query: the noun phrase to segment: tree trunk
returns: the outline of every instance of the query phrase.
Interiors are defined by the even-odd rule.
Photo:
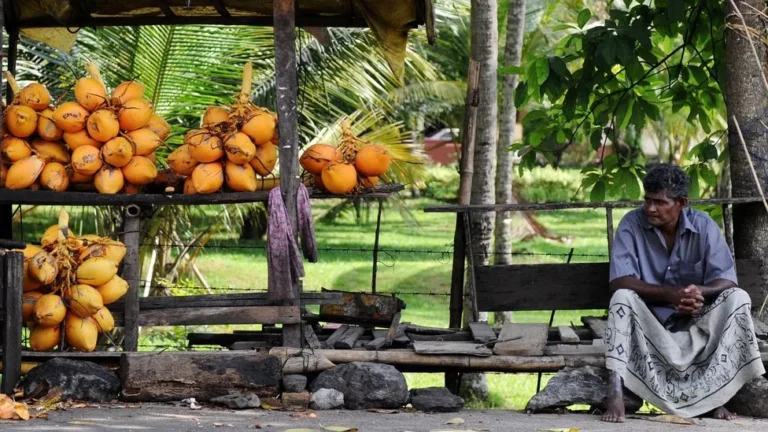
[[[515,140],[516,112],[514,101],[514,95],[519,79],[517,74],[504,75],[502,82],[502,102],[499,120],[499,142],[497,147],[496,196],[496,204],[511,204],[514,170],[512,161],[513,155],[509,148]],[[510,0],[507,21],[506,46],[504,56],[504,66],[516,66],[520,65],[523,42],[526,4],[524,0]],[[511,219],[514,213],[508,212],[500,212],[496,214],[494,238],[495,265],[511,265]],[[495,312],[494,321],[497,326],[512,321],[512,312]]]
[[[497,97],[498,41],[497,0],[472,0],[471,19],[471,43],[472,57],[480,63],[480,101],[478,109],[475,143],[471,204],[493,204],[495,200],[495,159],[496,155],[498,103]],[[488,265],[491,254],[491,244],[493,229],[493,213],[473,213],[472,218],[472,227],[473,249],[476,265]]]
[[[730,2],[726,2],[726,14],[729,23],[735,25],[735,29],[726,28],[726,44],[727,84],[726,103],[729,129],[728,134],[732,191],[734,197],[759,196],[758,190],[740,140],[733,117],[737,119],[763,189],[767,189],[766,176],[768,168],[768,137],[760,121],[768,110],[768,92],[763,84],[764,67],[766,63],[766,50],[759,39],[754,40],[759,58],[755,59],[748,40],[742,31],[738,30],[741,25],[741,21]],[[735,252],[737,259],[764,258],[768,249],[768,215],[760,202],[754,204],[734,206],[733,217]],[[766,26],[759,16],[741,2],[736,2],[749,26],[758,34],[764,34]],[[765,3],[761,0],[745,0],[745,3],[759,10],[763,9]]]
[[[471,57],[480,63],[479,94],[480,98],[477,116],[477,125],[475,139],[474,159],[471,204],[493,204],[495,200],[495,176],[496,166],[495,162],[497,138],[498,97],[497,92],[498,54],[498,25],[497,12],[498,6],[496,0],[471,0]],[[471,229],[472,247],[475,265],[485,265],[489,263],[492,250],[493,222],[494,213],[473,213]],[[483,374],[466,374],[462,377],[461,386],[465,395],[469,392],[479,399],[487,398],[487,384]],[[464,316],[471,316],[470,312]]]

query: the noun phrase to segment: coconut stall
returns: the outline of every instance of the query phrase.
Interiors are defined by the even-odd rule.
[[[88,359],[116,367],[124,354],[138,351],[139,327],[232,324],[265,324],[278,336],[282,347],[301,347],[307,345],[302,307],[310,303],[342,308],[345,300],[339,292],[302,293],[296,279],[269,292],[153,298],[140,296],[139,235],[146,220],[156,206],[225,204],[267,202],[277,186],[294,240],[297,234],[297,193],[300,183],[307,184],[310,199],[353,197],[385,199],[404,187],[383,180],[390,159],[382,148],[359,139],[346,127],[340,146],[315,145],[299,154],[295,27],[371,27],[389,57],[404,50],[408,29],[426,24],[430,40],[434,40],[432,1],[412,0],[401,2],[395,14],[386,13],[378,2],[360,1],[345,3],[324,0],[232,1],[130,0],[125,2],[56,0],[0,2],[1,25],[8,35],[8,69],[3,76],[8,88],[2,123],[4,127],[0,165],[0,259],[3,327],[2,338],[3,392],[12,394],[22,372],[49,358]],[[125,81],[109,89],[95,63],[87,63],[87,74],[75,82],[67,96],[54,101],[45,86],[34,82],[20,87],[15,78],[20,35],[59,47],[70,47],[78,27],[176,25],[188,24],[274,26],[276,105],[274,112],[250,102],[251,66],[243,61],[243,84],[239,95],[220,95],[225,102],[201,112],[201,125],[185,134],[184,143],[169,155],[167,169],[157,166],[155,154],[169,136],[169,123],[155,113],[140,80]],[[86,234],[76,238],[68,225],[67,207],[110,206],[120,209],[119,235],[111,238]],[[23,205],[57,206],[63,209],[37,244],[24,244],[13,233],[14,208]],[[95,339],[115,327],[122,327],[123,343],[109,351],[95,351]],[[29,328],[29,340],[23,349],[21,328]],[[390,298],[375,300],[394,305]],[[228,359],[210,359],[211,364]]]

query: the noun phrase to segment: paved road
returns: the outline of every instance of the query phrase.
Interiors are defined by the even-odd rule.
[[[298,428],[308,428],[323,432],[322,426],[339,426],[356,427],[361,432],[413,432],[448,431],[459,432],[472,430],[498,432],[523,431],[538,431],[550,429],[578,428],[579,432],[596,431],[666,432],[687,431],[712,431],[763,432],[768,431],[768,420],[740,419],[733,422],[718,421],[710,419],[697,420],[703,427],[670,424],[650,421],[642,418],[628,420],[625,425],[619,426],[600,422],[597,416],[582,414],[548,415],[529,415],[508,411],[494,410],[478,411],[470,410],[452,414],[432,414],[414,413],[380,414],[358,411],[319,411],[316,418],[303,418],[291,417],[291,413],[259,410],[236,411],[205,409],[195,411],[185,408],[159,404],[147,404],[128,408],[112,407],[72,409],[65,411],[51,412],[48,420],[31,420],[27,422],[0,421],[0,430],[5,431],[63,432],[70,431],[84,432],[121,430],[126,431],[253,431],[258,430],[280,432]],[[466,422],[462,425],[445,425],[448,421],[459,416]]]

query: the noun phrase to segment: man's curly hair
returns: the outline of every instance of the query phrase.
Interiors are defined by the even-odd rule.
[[[665,163],[653,166],[644,177],[643,183],[645,191],[653,193],[666,192],[667,197],[674,200],[687,197],[689,187],[690,179],[683,169],[676,165]]]

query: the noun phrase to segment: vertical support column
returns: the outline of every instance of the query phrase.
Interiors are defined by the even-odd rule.
[[[3,311],[4,315],[3,338],[3,368],[2,393],[12,395],[15,387],[21,376],[21,346],[22,312],[23,254],[19,252],[6,252],[0,259],[4,265],[0,264],[0,274],[3,278],[4,289],[3,294],[4,306]]]
[[[297,192],[299,179],[298,172],[298,112],[297,108],[298,88],[296,61],[295,14],[296,0],[274,0],[273,7],[274,22],[275,54],[276,104],[278,118],[280,178],[280,186],[284,203],[295,235],[297,231]],[[301,325],[283,325],[283,346],[301,347]],[[294,305],[300,303],[300,297],[297,293]],[[301,291],[297,284],[296,291]]]
[[[479,87],[480,65],[474,60],[470,59],[468,73],[464,123],[462,129],[462,134],[460,168],[460,187],[458,204],[462,206],[470,204],[472,179],[473,175],[474,145],[477,111],[479,103]],[[451,328],[461,328],[462,322],[464,287],[464,276],[466,257],[466,240],[468,232],[465,228],[466,214],[459,212],[456,216],[456,224],[454,238],[454,253],[453,257],[450,304],[450,318],[449,322]],[[453,394],[457,394],[459,389],[461,374],[454,372],[445,373],[445,385]]]
[[[731,255],[735,257],[735,253],[733,235],[733,221],[730,206],[728,203],[722,205],[723,222],[724,228],[725,239],[731,253]]]
[[[373,255],[372,281],[371,283],[372,293],[376,294],[377,276],[378,264],[379,246],[380,234],[383,199],[379,198],[378,201],[378,206],[377,223],[375,233],[375,237]]]
[[[124,309],[124,334],[123,351],[138,351],[139,329],[138,319],[139,315],[140,279],[139,253],[141,233],[141,208],[137,205],[133,204],[125,207],[123,223],[123,242],[126,246],[126,252],[122,277],[129,283],[129,290],[125,297]]]
[[[613,207],[606,207],[606,214],[607,234],[607,238],[608,250],[609,262],[612,253],[612,249],[614,238],[613,217],[612,213]]]
[[[8,204],[0,204],[0,239],[4,239],[11,240],[13,237],[12,216],[13,214],[12,205]],[[3,46],[3,31],[5,27],[4,14],[4,2],[0,0],[0,46]],[[0,110],[0,124],[3,124],[4,120],[2,110]],[[0,89],[2,89],[3,83],[3,78],[0,72]],[[0,65],[2,64],[3,56],[2,50],[0,50]],[[10,94],[10,88],[6,88],[6,94]],[[0,158],[0,163],[4,163],[1,156]]]

